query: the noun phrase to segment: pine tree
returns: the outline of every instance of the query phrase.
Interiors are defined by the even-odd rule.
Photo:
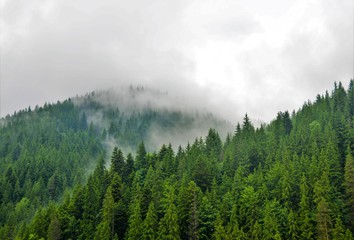
[[[241,134],[241,126],[239,122],[236,124],[236,128],[235,131],[234,136],[239,136],[237,135]]]
[[[213,234],[213,239],[218,240],[223,240],[227,239],[226,236],[227,236],[226,233],[223,222],[222,218],[219,213],[216,218],[214,226],[215,230]]]
[[[44,238],[48,237],[48,231],[49,225],[51,221],[50,217],[48,213],[47,209],[39,209],[36,213],[30,227],[30,233],[35,235],[39,237],[37,238]]]
[[[329,239],[331,229],[330,208],[328,201],[330,197],[329,193],[330,193],[329,169],[328,160],[323,151],[322,151],[320,155],[319,162],[320,167],[322,168],[322,172],[320,178],[316,182],[314,188],[314,200],[316,204],[316,212],[317,234],[317,239]]]
[[[123,180],[129,184],[127,185],[130,185],[132,181],[134,169],[134,161],[133,156],[129,153],[127,156],[126,163],[123,175],[122,176]]]
[[[257,219],[256,221],[252,227],[251,232],[251,239],[254,240],[261,240],[262,238],[262,228],[261,223],[260,225]]]
[[[149,168],[148,163],[146,156],[146,153],[145,146],[143,142],[141,142],[138,147],[136,158],[135,165],[137,170],[141,169],[145,169],[147,172],[148,166]]]
[[[288,215],[287,222],[288,229],[287,230],[287,239],[291,239],[293,240],[298,239],[298,228],[296,220],[297,220],[295,213],[291,210],[290,211]]]
[[[123,175],[125,164],[125,160],[122,151],[116,147],[115,147],[112,154],[111,161],[111,169],[112,171],[117,173],[121,176]]]
[[[325,152],[323,157],[325,157],[329,165],[329,179],[332,186],[332,191],[336,194],[340,191],[342,186],[341,185],[343,181],[343,176],[340,157],[338,150],[334,143],[330,139],[325,149]],[[321,152],[320,157],[321,158],[322,157],[322,153]]]
[[[61,186],[59,176],[59,174],[57,170],[53,175],[49,178],[47,186],[50,198],[53,200],[57,200],[57,199],[59,196]]]
[[[316,207],[317,213],[316,212],[317,232],[317,239],[322,240],[329,240],[330,238],[331,224],[329,214],[329,208],[328,204],[325,199],[322,198],[317,204],[317,209]]]
[[[253,186],[247,186],[241,193],[240,199],[239,202],[239,223],[243,226],[248,229],[252,226],[257,219],[259,214],[258,210],[259,197],[258,192],[255,191]]]
[[[178,198],[178,221],[181,233],[182,239],[188,238],[189,239],[195,239],[198,234],[199,225],[200,221],[199,216],[199,211],[201,191],[199,187],[198,188],[193,181],[190,181],[187,186],[185,182],[186,181],[182,180],[180,191]]]
[[[346,194],[347,203],[349,210],[349,215],[350,219],[354,219],[354,162],[353,157],[350,151],[350,148],[348,147],[346,159],[345,163],[344,176],[344,183]],[[354,233],[354,225],[353,221],[349,221],[350,226],[350,228]]]
[[[80,119],[79,128],[81,130],[86,130],[88,127],[86,114],[87,113],[83,112]]]
[[[263,239],[275,239],[279,238],[280,234],[279,229],[279,225],[275,211],[277,203],[273,200],[274,201],[269,201],[265,203],[265,206],[263,216]]]
[[[198,156],[197,160],[196,161],[195,166],[192,173],[192,177],[194,181],[202,190],[204,192],[210,187],[214,176],[213,175],[211,167],[206,157],[202,156]]]
[[[87,183],[84,189],[83,200],[83,212],[82,214],[83,218],[80,222],[80,238],[88,238],[94,235],[97,226],[99,222],[99,218],[98,218],[100,211],[101,206],[101,202],[100,188],[95,180],[93,175],[90,175]]]
[[[236,240],[241,239],[242,234],[243,235],[242,231],[239,226],[237,214],[237,209],[236,205],[233,205],[231,213],[230,220],[227,226],[226,231],[227,229],[227,234],[230,239],[234,239]]]
[[[47,239],[50,240],[58,240],[62,239],[62,234],[61,225],[57,217],[55,215],[51,220],[48,228]]]
[[[207,156],[212,157],[218,159],[220,158],[222,147],[222,142],[219,136],[219,135],[215,129],[209,129],[209,131],[205,141],[206,147],[206,152]]]
[[[243,120],[242,128],[242,132],[246,134],[247,135],[248,135],[254,132],[254,127],[251,122],[247,114],[246,114]]]
[[[159,226],[158,239],[161,240],[180,240],[179,232],[178,219],[176,212],[176,207],[174,203],[170,203],[163,218],[160,221]]]
[[[336,222],[334,228],[332,232],[332,239],[339,240],[344,240],[348,239],[346,238],[343,224],[339,216],[336,218]]]
[[[127,230],[128,225],[127,227],[128,218],[129,218],[127,210],[127,205],[122,201],[124,200],[119,200],[116,204],[115,210],[114,221],[114,236],[116,236],[117,235],[119,239],[123,239],[125,238],[125,234]]]
[[[308,190],[307,180],[305,176],[306,175],[302,175],[300,186],[300,198],[299,221],[298,219],[299,225],[299,231],[300,239],[304,240],[308,240],[312,239],[313,233],[311,221],[310,216],[309,199],[308,194],[309,188]]]
[[[141,209],[142,217],[145,217],[149,207],[149,203],[151,202],[152,198],[152,193],[155,183],[156,185],[155,172],[152,166],[150,165],[145,178],[144,180],[144,184],[141,191],[142,198],[141,201]]]
[[[139,199],[135,199],[135,200],[131,207],[131,213],[129,218],[128,235],[128,240],[130,240],[141,239],[142,235],[142,222],[143,224],[141,217],[140,201]]]
[[[188,239],[195,240],[199,239],[199,234],[198,236],[199,230],[199,226],[200,222],[199,215],[199,209],[200,203],[199,196],[201,191],[200,190],[193,181],[191,181],[188,186],[188,190],[187,188],[188,194],[189,209],[188,230]]]
[[[156,211],[153,202],[150,202],[147,214],[145,220],[144,218],[143,226],[142,239],[145,240],[154,240],[157,238],[158,226],[158,221]]]
[[[96,234],[95,232],[94,240],[108,240],[112,239],[111,235],[112,235],[111,231],[111,227],[109,222],[105,221],[102,221],[97,227]]]
[[[290,116],[288,111],[285,111],[283,115],[283,126],[284,124],[285,134],[288,135],[289,135],[293,127]]]
[[[96,239],[104,239],[108,237],[109,239],[112,238],[115,232],[114,226],[114,222],[115,212],[114,214],[115,209],[115,205],[112,193],[112,188],[110,185],[107,189],[104,200],[103,199],[102,216],[102,220],[100,224],[98,225],[97,230],[95,236]]]
[[[175,203],[175,190],[173,186],[168,182],[165,182],[164,201],[164,205],[166,206],[164,215],[161,219],[159,223],[158,239],[161,240],[180,240],[180,231],[178,223],[177,209]]]
[[[216,220],[217,212],[210,201],[209,201],[208,197],[204,196],[203,195],[199,212],[200,222],[199,233],[199,237],[201,240],[205,240],[210,239],[214,232],[214,221]]]
[[[115,203],[122,199],[123,192],[123,185],[121,177],[117,173],[113,172],[113,174],[110,186],[111,188],[111,193],[113,197]]]
[[[351,79],[350,82],[349,87],[347,92],[348,100],[349,116],[352,117],[354,116],[354,79]]]

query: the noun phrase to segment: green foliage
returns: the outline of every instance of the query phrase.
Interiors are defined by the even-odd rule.
[[[112,154],[111,161],[111,167],[112,171],[117,173],[122,176],[124,172],[125,166],[125,160],[122,151],[116,147],[115,147]]]
[[[205,141],[206,147],[206,152],[208,156],[218,159],[220,158],[222,147],[222,142],[219,135],[215,129],[210,129]]]
[[[140,201],[139,199],[136,199],[132,205],[131,208],[132,208],[131,213],[129,219],[128,236],[128,240],[141,239],[142,235],[142,230],[143,222],[141,218],[141,214]]]
[[[59,221],[55,215],[51,220],[49,225],[48,228],[47,239],[50,240],[58,240],[62,239],[62,234],[61,225]]]
[[[158,226],[158,222],[156,210],[152,201],[149,205],[149,207],[146,216],[143,223],[142,238],[144,240],[153,240],[157,238]]]
[[[199,239],[208,239],[213,235],[214,231],[214,222],[216,221],[217,213],[216,209],[213,207],[208,197],[204,196],[203,196],[200,207],[199,214],[200,223],[199,224]]]
[[[235,134],[229,134],[224,143],[216,130],[210,129],[205,138],[197,138],[194,143],[174,151],[171,144],[164,144],[155,152],[148,152],[142,140],[146,139],[149,127],[155,120],[167,128],[173,124],[172,115],[151,112],[126,114],[117,109],[105,109],[89,94],[78,107],[70,100],[55,104],[48,104],[33,111],[25,110],[3,120],[0,129],[0,239],[228,239],[353,239],[354,197],[354,178],[353,79],[347,92],[339,82],[331,94],[318,95],[314,103],[308,101],[296,112],[279,112],[273,121],[256,128],[246,114],[241,124],[237,124]],[[128,152],[124,157],[122,150],[117,147],[110,153],[105,153],[102,146],[112,139],[119,142],[122,149],[128,146],[138,146],[134,156]],[[108,126],[103,127],[87,122],[97,111],[101,111]],[[110,168],[106,169],[105,159],[111,160]],[[181,120],[183,116],[175,113],[174,118]]]
[[[215,230],[212,236],[213,236],[213,239],[218,240],[222,240],[226,239],[226,233],[223,222],[222,217],[218,214],[216,219],[214,223],[214,226]]]
[[[213,166],[211,162],[204,156],[199,156],[196,160],[195,166],[194,166],[192,174],[192,178],[194,181],[202,190],[204,192],[211,187],[212,181],[214,177],[213,170]]]
[[[352,220],[353,218],[354,220],[354,160],[349,147],[348,148],[348,153],[346,157],[344,172],[344,181],[345,193],[346,193],[345,197],[349,212],[349,219]],[[353,231],[354,229],[354,224],[351,220],[349,223],[351,231]]]
[[[143,169],[147,170],[149,165],[147,164],[149,164],[147,160],[146,151],[145,146],[143,142],[141,142],[138,147],[137,153],[135,161],[136,169]]]
[[[178,240],[181,239],[179,233],[180,235],[180,231],[178,223],[177,209],[175,203],[175,198],[174,187],[168,183],[166,183],[165,186],[164,200],[166,209],[164,214],[159,223],[158,239],[174,240]]]

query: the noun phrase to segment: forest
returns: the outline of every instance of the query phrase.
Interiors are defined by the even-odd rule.
[[[354,80],[351,80],[347,89],[341,82],[335,83],[332,91],[317,95],[313,102],[307,100],[299,110],[279,112],[271,122],[256,127],[247,114],[224,139],[213,125],[205,133],[205,137],[199,137],[185,146],[174,146],[168,141],[157,148],[147,147],[146,134],[152,123],[163,123],[165,131],[175,125],[188,127],[194,118],[181,113],[151,110],[135,114],[125,114],[118,109],[105,110],[103,117],[108,122],[107,129],[90,121],[90,114],[96,109],[102,109],[101,105],[87,97],[83,104],[78,105],[71,99],[33,109],[27,108],[0,120],[0,239],[96,239],[124,239],[128,240],[139,239],[177,240],[192,239],[236,240],[240,239],[319,239],[354,240]],[[110,137],[121,143],[108,152],[103,142]],[[125,152],[127,145],[137,148],[134,152]]]

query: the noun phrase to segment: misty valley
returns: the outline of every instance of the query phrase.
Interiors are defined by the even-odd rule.
[[[254,239],[325,239],[348,240],[354,237],[354,79],[346,86],[335,82],[332,91],[318,94],[314,101],[307,101],[297,110],[280,111],[269,123],[256,124],[247,113],[239,123],[231,123],[218,115],[203,109],[196,109],[187,102],[179,102],[164,92],[142,87],[130,87],[117,90],[97,91],[59,101],[21,110],[0,119],[0,239],[92,239],[161,240],[208,239],[221,240]]]

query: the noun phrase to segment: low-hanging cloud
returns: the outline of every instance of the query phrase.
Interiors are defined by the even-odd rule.
[[[109,131],[110,127],[113,122],[118,123],[120,130],[123,136],[112,134],[102,135],[102,144],[108,153],[112,152],[113,148],[117,146],[125,153],[135,153],[139,143],[143,141],[148,151],[157,151],[164,144],[170,143],[176,151],[179,146],[186,147],[188,143],[193,143],[196,138],[204,138],[207,134],[210,128],[217,130],[221,138],[225,139],[228,134],[234,132],[234,126],[229,122],[219,118],[210,113],[205,109],[196,108],[185,99],[170,95],[168,92],[162,92],[157,89],[145,88],[141,86],[121,86],[121,87],[103,91],[98,91],[78,97],[72,99],[75,105],[85,113],[88,123],[92,124],[98,133],[103,133],[104,129]],[[129,119],[138,117],[136,129],[140,129],[143,124],[143,134],[133,141],[126,141],[124,135],[126,130],[124,130]],[[144,123],[140,122],[139,117],[150,115]],[[117,116],[113,118],[108,116],[111,111],[118,112]],[[88,107],[93,103],[99,107],[96,108]]]
[[[205,108],[233,122],[239,121],[246,112],[253,118],[269,121],[279,110],[291,110],[300,107],[304,101],[331,88],[334,81],[343,81],[345,86],[353,75],[353,4],[352,0],[328,1],[315,0],[310,2],[303,0],[291,2],[276,0],[267,1],[255,0],[227,1],[197,0],[167,1],[163,0],[151,1],[134,0],[130,1],[112,0],[92,1],[74,0],[6,0],[1,3],[0,25],[2,30],[0,40],[1,116],[26,107],[62,99],[98,89],[105,89],[128,84],[149,86],[185,99],[195,108]]]

